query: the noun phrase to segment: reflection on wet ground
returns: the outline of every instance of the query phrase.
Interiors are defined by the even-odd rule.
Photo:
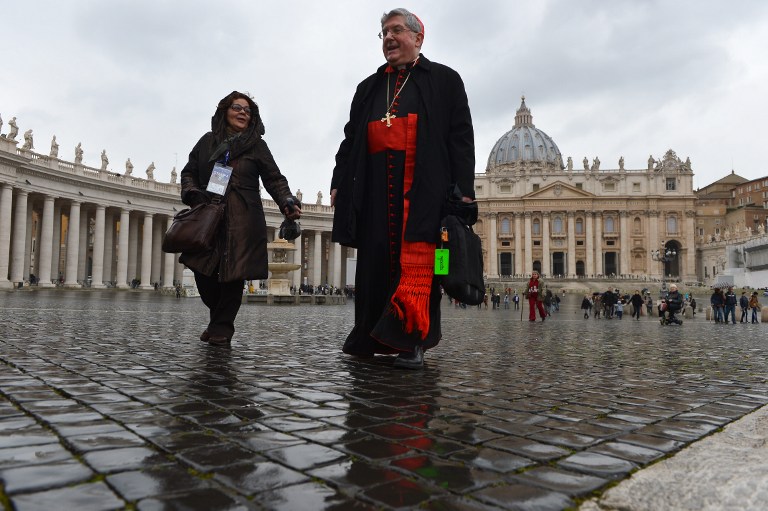
[[[528,323],[516,310],[458,309],[444,302],[443,342],[427,354],[427,368],[419,372],[392,370],[389,356],[360,361],[340,354],[340,346],[352,324],[353,306],[243,306],[232,348],[210,347],[197,340],[207,314],[198,300],[169,298],[141,292],[51,290],[0,294],[0,498],[17,509],[277,509],[431,509],[436,510],[561,509],[712,432],[768,402],[768,349],[764,325],[714,325],[702,317],[664,328],[654,319],[583,320],[577,296],[567,296],[559,312],[545,322]]]

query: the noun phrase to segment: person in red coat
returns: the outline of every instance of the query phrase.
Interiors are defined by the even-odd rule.
[[[542,321],[544,321],[546,317],[546,313],[541,300],[539,300],[539,293],[542,292],[538,271],[534,271],[528,283],[527,290],[527,297],[529,304],[529,321],[536,321],[536,316],[535,312],[537,307]]]

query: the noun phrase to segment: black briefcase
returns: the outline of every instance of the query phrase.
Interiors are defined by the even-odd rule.
[[[470,305],[477,305],[483,302],[485,291],[483,276],[483,259],[481,241],[478,235],[465,223],[463,219],[455,215],[446,215],[441,222],[442,248],[449,251],[448,275],[441,275],[441,283],[446,293],[457,301]]]

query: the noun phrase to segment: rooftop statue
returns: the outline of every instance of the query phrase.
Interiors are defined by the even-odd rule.
[[[58,157],[59,145],[56,140],[56,135],[53,135],[51,143],[51,147],[49,155],[52,157]]]
[[[176,168],[174,165],[170,174],[170,183],[172,184],[176,184],[178,175],[176,169]]]
[[[126,161],[125,166],[125,175],[129,177],[132,173],[134,167],[129,157]]]
[[[587,171],[589,170],[589,162],[587,157],[585,156],[583,160],[583,162],[584,170]]]
[[[13,117],[8,123],[10,130],[7,136],[7,138],[11,140],[15,140],[15,139],[18,134],[18,127],[16,123],[16,117]]]
[[[32,150],[34,149],[33,140],[33,132],[31,128],[24,133],[24,139],[25,141],[21,149]]]
[[[655,162],[655,161],[652,155],[650,155],[648,161],[648,170],[653,170]]]
[[[567,167],[568,171],[572,171],[573,169],[573,162],[572,157],[569,156],[567,159]]]
[[[316,204],[319,205],[323,204],[322,203],[322,199],[323,195],[321,191],[318,191]]]
[[[154,174],[155,166],[153,161],[146,170],[147,180],[154,181]]]
[[[2,131],[2,127],[3,123],[2,117],[0,114],[0,132]]]
[[[593,163],[591,169],[593,171],[599,171],[600,163],[601,163],[598,157],[596,157],[593,159]]]
[[[75,152],[75,163],[78,164],[82,164],[83,156],[84,153],[80,142],[76,145]]]
[[[619,160],[619,168],[620,170],[624,170],[624,158],[622,155]]]
[[[109,161],[105,150],[102,150],[101,157],[101,170],[107,170],[107,167],[109,163]]]

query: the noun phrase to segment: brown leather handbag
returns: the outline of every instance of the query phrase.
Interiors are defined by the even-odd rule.
[[[175,215],[172,224],[165,233],[162,244],[162,250],[167,253],[192,253],[210,251],[215,245],[217,231],[224,217],[225,204],[221,201],[204,204],[199,204],[193,207],[182,210]]]

